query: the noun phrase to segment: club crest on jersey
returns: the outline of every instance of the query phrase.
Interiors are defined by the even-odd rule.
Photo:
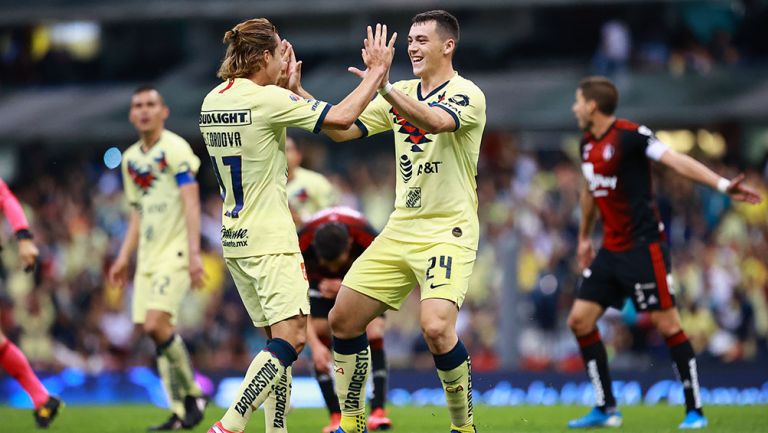
[[[302,98],[297,95],[293,93],[291,93],[290,92],[289,97],[293,102],[299,102]]]
[[[163,173],[167,172],[168,164],[164,152],[161,152],[159,157],[155,158],[155,162],[157,162],[159,171]]]
[[[615,149],[613,145],[609,143],[604,146],[602,154],[603,158],[605,161],[609,161],[615,154]]]
[[[309,196],[308,192],[307,192],[306,188],[303,188],[297,192],[294,196],[295,199],[300,203],[304,203],[308,200]]]
[[[402,117],[394,107],[392,107],[389,112],[394,115],[393,122],[400,125],[399,133],[408,134],[404,142],[412,144],[411,149],[412,152],[423,152],[423,149],[419,145],[425,144],[433,141],[426,137],[427,133],[426,131],[415,126]]]
[[[469,98],[467,95],[461,94],[457,94],[450,98],[449,97],[449,102],[460,106],[468,106],[469,104]]]
[[[135,185],[141,190],[143,194],[146,194],[152,186],[157,178],[155,176],[152,172],[150,168],[142,170],[135,162],[131,161],[128,164],[128,172]]]

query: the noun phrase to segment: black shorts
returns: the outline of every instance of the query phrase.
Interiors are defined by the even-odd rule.
[[[636,247],[630,250],[618,252],[611,251],[601,248],[589,268],[585,269],[577,293],[577,298],[597,303],[604,307],[622,308],[626,298],[630,297],[638,311],[650,311],[665,310],[675,306],[675,297],[671,289],[670,260],[667,244],[653,243],[652,244]]]
[[[310,317],[327,319],[330,311],[335,304],[335,298],[333,299],[322,297],[318,289],[309,289],[310,299]],[[385,317],[385,313],[382,313],[380,317]]]
[[[310,316],[314,318],[323,318],[327,319],[330,311],[333,307],[335,303],[335,298],[333,299],[326,298],[321,296],[319,290],[310,289],[309,294],[310,292]]]

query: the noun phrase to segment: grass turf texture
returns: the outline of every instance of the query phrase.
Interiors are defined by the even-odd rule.
[[[167,412],[152,406],[104,406],[100,407],[66,407],[48,430],[52,433],[143,433],[149,425],[166,420]],[[491,407],[479,406],[475,411],[478,433],[573,432],[565,427],[567,420],[584,414],[590,409],[583,407],[565,406],[543,407]],[[736,407],[720,407],[705,407],[709,422],[708,433],[723,432],[751,433],[768,431],[768,406]],[[682,407],[653,406],[649,407],[623,407],[624,425],[619,431],[623,433],[646,432],[660,433],[667,432],[677,432],[677,426],[683,417]],[[443,407],[407,407],[389,409],[394,425],[393,433],[448,433],[448,418],[447,409]],[[289,428],[292,433],[318,433],[327,422],[326,411],[319,409],[297,409],[290,412],[288,418]],[[35,428],[31,410],[22,410],[0,407],[0,433],[22,433],[40,431]],[[203,432],[224,413],[220,408],[207,409],[205,421],[192,432]],[[263,415],[261,411],[254,415],[247,429],[248,433],[264,432]]]

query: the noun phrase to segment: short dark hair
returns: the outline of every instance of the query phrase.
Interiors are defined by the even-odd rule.
[[[592,100],[596,102],[598,110],[604,114],[609,115],[613,115],[617,107],[619,99],[619,93],[614,83],[608,78],[600,76],[590,76],[581,81],[578,88],[582,91],[583,96],[587,101]]]
[[[142,85],[141,85],[135,89],[132,95],[135,95],[146,92],[154,91],[158,93],[162,105],[166,105],[164,99],[162,95],[157,88],[150,84],[144,84]]]
[[[424,22],[435,21],[436,23],[437,30],[452,39],[457,43],[459,42],[460,32],[459,24],[457,18],[445,10],[433,10],[420,13],[413,17],[411,24],[424,23]]]
[[[324,224],[317,228],[315,234],[312,244],[318,257],[322,260],[327,261],[332,261],[340,257],[347,248],[349,240],[349,233],[347,227],[343,224],[337,221],[333,221]]]

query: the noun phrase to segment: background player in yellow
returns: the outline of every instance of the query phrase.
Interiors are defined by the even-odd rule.
[[[254,409],[264,403],[267,432],[286,432],[285,411],[290,401],[291,367],[306,342],[306,316],[309,312],[308,285],[295,227],[289,210],[286,192],[287,165],[285,151],[286,127],[293,126],[316,132],[323,128],[345,129],[350,127],[372,98],[391,65],[395,35],[387,42],[386,26],[377,25],[375,32],[369,27],[362,54],[369,73],[358,87],[336,106],[317,100],[303,98],[285,89],[297,78],[300,67],[288,42],[280,40],[276,29],[268,20],[262,18],[243,21],[225,34],[224,41],[229,46],[217,76],[225,81],[215,87],[206,97],[202,105],[199,124],[224,198],[222,222],[222,241],[225,259],[247,310],[256,327],[264,327],[270,339],[264,349],[252,361],[234,401],[221,420],[213,425],[208,433],[243,432]]]
[[[290,208],[296,225],[300,226],[313,215],[321,210],[335,206],[337,198],[333,186],[327,178],[322,174],[305,168],[301,166],[303,156],[294,139],[288,135],[285,144],[288,172],[288,177],[286,189]]]
[[[109,270],[108,277],[111,284],[123,287],[127,279],[129,264],[134,251],[138,248],[132,308],[133,321],[156,343],[158,370],[170,401],[172,414],[166,422],[149,428],[151,430],[177,430],[195,427],[202,419],[206,401],[195,380],[187,350],[181,337],[175,333],[175,322],[182,300],[190,287],[201,287],[204,277],[200,249],[200,216],[199,189],[194,177],[201,163],[184,139],[165,129],[164,124],[169,115],[169,110],[159,92],[151,87],[140,87],[132,96],[129,119],[139,134],[139,140],[124,152],[122,164],[123,180],[126,198],[132,206],[126,235],[117,258]]]
[[[390,130],[394,131],[398,173],[395,209],[382,233],[356,262],[345,277],[335,305],[329,317],[334,337],[334,353],[337,390],[342,410],[342,421],[338,433],[359,433],[365,431],[365,383],[370,370],[370,352],[365,332],[368,323],[388,308],[398,309],[412,288],[418,284],[421,288],[421,326],[443,385],[451,417],[451,429],[456,432],[474,432],[469,354],[455,332],[458,309],[463,301],[474,262],[479,235],[475,176],[485,117],[485,99],[481,90],[454,70],[452,61],[459,38],[459,24],[455,17],[441,9],[415,15],[408,37],[408,52],[416,79],[390,84],[387,76],[380,84],[379,94],[351,128],[341,131],[325,131],[336,141],[355,139]],[[366,78],[367,72],[349,68],[359,77]],[[299,87],[295,90],[304,97],[311,97]]]

